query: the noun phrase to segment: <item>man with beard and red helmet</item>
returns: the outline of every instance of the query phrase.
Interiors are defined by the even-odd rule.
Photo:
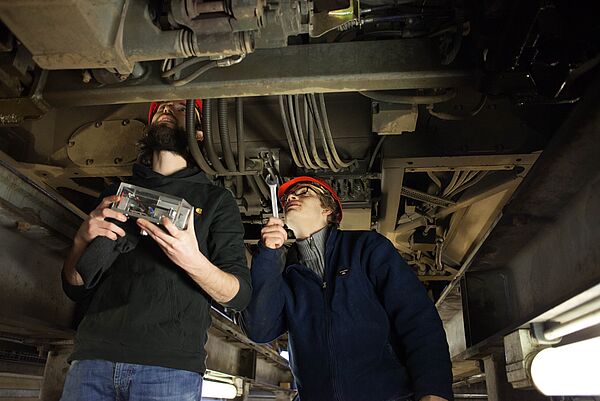
[[[174,401],[185,400],[200,400],[203,374],[205,370],[207,330],[210,324],[210,305],[213,300],[233,310],[244,310],[251,294],[250,279],[244,252],[242,223],[236,202],[227,190],[213,185],[197,167],[189,162],[185,128],[185,101],[170,101],[151,104],[148,129],[140,141],[141,153],[129,183],[185,199],[195,208],[186,229],[180,231],[169,219],[163,218],[162,228],[143,219],[133,220],[109,207],[118,198],[114,195],[104,196],[76,233],[72,247],[65,261],[62,274],[63,288],[70,299],[87,302],[88,307],[78,328],[75,346],[61,401],[148,400]],[[198,122],[201,114],[201,101],[196,101]],[[104,194],[115,194],[117,187],[111,187]],[[197,129],[197,139],[202,140],[202,132]],[[149,236],[140,236],[142,229]]]
[[[427,295],[425,289],[388,239],[373,231],[344,231],[336,228],[342,217],[342,204],[335,190],[326,182],[318,178],[304,176],[295,178],[281,185],[278,195],[285,212],[285,222],[297,240],[287,251],[283,246],[288,237],[282,220],[272,217],[262,230],[258,251],[253,255],[251,273],[254,290],[250,303],[243,313],[243,321],[249,338],[260,343],[271,342],[284,333],[288,333],[291,369],[302,401],[442,401],[452,399],[452,375],[450,357],[442,323],[432,302]]]

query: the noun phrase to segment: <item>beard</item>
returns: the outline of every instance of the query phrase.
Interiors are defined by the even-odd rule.
[[[156,151],[169,151],[177,154],[185,158],[187,158],[189,154],[187,139],[187,135],[184,129],[176,128],[172,128],[162,125],[152,125],[147,129],[146,134],[142,137],[138,143],[141,153],[151,156]]]

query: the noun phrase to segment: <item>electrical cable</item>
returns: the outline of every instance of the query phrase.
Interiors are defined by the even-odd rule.
[[[487,171],[481,171],[475,178],[462,185],[462,186],[457,188],[448,195],[450,197],[462,192],[480,182],[488,173]]]
[[[356,163],[355,159],[349,162],[343,162],[339,156],[336,149],[333,139],[332,133],[331,132],[327,115],[326,107],[324,99],[324,95],[320,92],[319,97],[320,105],[324,123],[325,131],[327,135],[327,139],[333,156],[338,165],[343,168],[351,166]]]
[[[367,171],[370,172],[371,170],[376,157],[384,141],[387,137],[388,136],[382,135],[379,139],[371,155],[368,166]]]
[[[295,148],[291,134],[289,125],[287,115],[285,108],[283,95],[279,95],[279,100],[280,112],[283,124],[286,137],[294,163],[299,167],[303,167],[303,165],[299,159]]]
[[[191,155],[202,170],[207,174],[211,176],[216,176],[217,172],[211,168],[205,159],[199,147],[196,136],[195,113],[195,100],[186,100],[186,127],[188,143],[188,147]]]
[[[441,195],[446,196],[450,191],[454,189],[456,182],[459,177],[459,171],[454,171],[453,175],[450,182],[443,191]]]
[[[315,96],[312,92],[309,96],[309,104],[313,113],[313,117],[317,124],[317,131],[319,132],[323,148],[327,163],[330,169],[334,172],[339,172],[339,169],[334,162],[330,153],[322,124]]]
[[[319,168],[318,166],[313,163],[309,153],[308,148],[306,144],[302,127],[299,99],[300,99],[298,95],[293,95],[294,105],[294,118],[297,123],[298,134],[300,139],[300,146],[304,155],[304,157],[308,164],[307,167],[315,170]]]
[[[243,98],[239,97],[236,100],[236,125],[237,141],[238,163],[238,168],[240,173],[245,173],[245,135],[243,121]],[[241,199],[243,197],[244,189],[244,177],[239,175],[236,179],[236,193],[237,197]]]
[[[211,114],[212,110],[212,99],[206,99],[203,103],[203,118],[202,122],[204,137],[204,142],[208,157],[214,168],[218,173],[223,174],[227,172],[219,159],[217,154],[214,148],[212,133],[212,118]]]
[[[314,119],[312,117],[309,112],[309,107],[307,95],[303,95],[305,115],[305,120],[307,128],[307,132],[312,155],[315,161],[318,166],[324,169],[328,169],[328,165],[320,158],[316,144],[315,135]]]
[[[433,172],[429,171],[427,171],[427,174],[438,188],[440,192],[442,188],[442,184],[441,181]]]
[[[227,99],[221,97],[218,101],[218,122],[220,137],[221,145],[226,166],[229,171],[233,172],[237,172],[237,166],[233,154],[231,147],[231,142],[229,130],[228,114],[228,110]]]
[[[292,129],[294,136],[296,145],[299,151],[300,158],[302,162],[303,167],[307,168],[307,169],[311,168],[308,162],[305,157],[305,153],[301,146],[297,128],[292,96],[291,95],[287,95],[288,108]]]

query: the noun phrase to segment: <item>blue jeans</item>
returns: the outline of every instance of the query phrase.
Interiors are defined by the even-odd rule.
[[[199,373],[155,366],[119,363],[102,360],[81,360],[72,362],[66,378],[62,396],[60,401],[201,401],[202,377]]]

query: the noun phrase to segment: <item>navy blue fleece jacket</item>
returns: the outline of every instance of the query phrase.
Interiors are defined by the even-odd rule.
[[[284,249],[272,250],[261,245],[252,262],[253,295],[250,303],[243,315],[246,331],[252,340],[262,343],[271,341],[289,331],[290,363],[302,401],[383,401],[402,400],[412,397],[417,400],[426,395],[436,395],[452,400],[452,375],[448,347],[441,321],[424,288],[390,242],[378,233],[361,231],[341,231],[331,227],[325,250],[325,275],[324,280],[305,266],[294,262],[295,245],[286,254]]]

